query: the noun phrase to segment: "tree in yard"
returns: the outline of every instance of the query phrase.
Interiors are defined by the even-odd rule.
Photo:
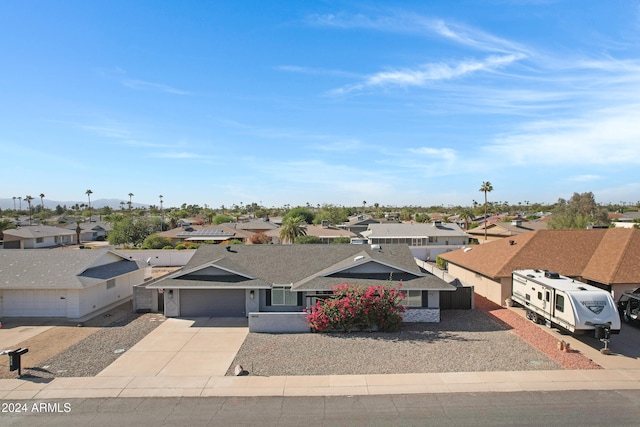
[[[127,202],[129,210],[130,214],[131,213],[132,205],[132,197],[135,195],[132,193],[128,193],[129,198],[130,198],[129,202]]]
[[[91,194],[93,193],[92,190],[88,189],[87,189],[85,193],[88,197],[88,204],[89,218],[91,218],[91,203],[90,205],[91,199]]]
[[[288,242],[292,244],[295,242],[296,237],[306,235],[306,222],[303,218],[299,216],[293,217],[285,217],[280,228],[279,236],[282,243]]]
[[[548,222],[548,229],[580,229],[585,228],[590,225],[608,225],[607,212],[596,203],[594,196],[592,192],[586,192],[581,194],[574,193],[569,201],[560,198],[557,203],[553,214]]]
[[[321,238],[317,236],[306,235],[304,236],[299,236],[295,238],[294,243],[297,244],[322,244],[323,242]]]
[[[39,196],[41,200],[41,206],[43,213],[44,211],[44,205],[43,200],[45,196],[44,192],[43,194],[42,192]]]
[[[272,239],[263,232],[259,232],[250,236],[248,240],[250,244],[270,244]]]
[[[122,219],[112,224],[112,229],[108,236],[108,240],[110,244],[115,245],[132,244],[136,246],[140,245],[153,231],[154,227],[151,221],[143,217],[137,217],[127,216]]]
[[[25,198],[25,199],[28,203],[29,209],[29,225],[31,225],[32,217],[32,209],[31,202],[33,199],[33,197],[29,195],[28,194]]]
[[[474,217],[473,212],[469,209],[463,209],[460,213],[459,215],[459,219],[465,222],[465,230],[469,230],[469,225],[471,221],[473,221]]]
[[[215,225],[218,225],[224,223],[232,223],[234,218],[228,215],[216,215],[211,218],[211,223]]]
[[[484,193],[484,240],[487,240],[487,193],[493,191],[493,188],[492,184],[488,181],[484,182],[482,182],[481,189],[480,187],[479,191]]]
[[[157,234],[148,235],[144,240],[142,244],[142,248],[155,249],[162,249],[169,246],[173,247],[171,240]]]
[[[0,219],[0,240],[3,240],[4,238],[3,232],[6,230],[16,228],[15,224],[11,221],[8,219]]]
[[[314,222],[315,214],[308,209],[301,207],[296,208],[292,209],[283,217],[283,221],[286,219],[296,217],[301,217],[307,224],[311,224]]]

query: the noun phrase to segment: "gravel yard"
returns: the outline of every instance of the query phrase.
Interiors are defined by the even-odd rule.
[[[29,348],[29,352],[22,357],[22,376],[36,378],[73,377],[95,376],[120,356],[115,351],[119,349],[128,350],[161,323],[163,316],[155,313],[141,314],[119,311],[113,316],[98,318],[88,322],[86,327],[68,326],[56,326],[25,342],[20,346]],[[8,371],[8,357],[4,356],[0,365],[0,378],[15,378],[17,373]]]
[[[536,370],[562,369],[562,366],[528,344],[510,331],[508,327],[479,310],[441,311],[441,323],[404,324],[401,331],[396,333],[359,332],[355,333],[303,334],[249,334],[227,374],[233,376],[233,367],[239,364],[252,375],[270,376],[287,375],[366,374],[493,371]]]

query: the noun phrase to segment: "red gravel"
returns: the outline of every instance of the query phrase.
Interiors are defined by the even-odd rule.
[[[602,367],[594,362],[578,351],[571,349],[567,352],[563,351],[558,348],[558,340],[544,331],[532,322],[509,310],[496,304],[477,294],[474,294],[475,308],[498,320],[512,328],[512,332],[531,345],[567,369],[602,369]]]

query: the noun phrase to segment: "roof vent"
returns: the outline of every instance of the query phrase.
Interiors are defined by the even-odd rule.
[[[559,279],[560,277],[560,276],[557,272],[545,271],[545,276],[546,278],[555,279]]]
[[[372,250],[381,251],[381,246],[378,244],[372,244],[371,247]]]
[[[354,257],[354,260],[352,261],[356,262],[365,258],[363,255],[359,255],[359,256]]]
[[[513,240],[509,240],[509,244],[511,245],[515,245],[515,241]]]
[[[514,220],[510,223],[514,226],[518,227],[522,226],[522,220]]]
[[[229,252],[231,252],[231,246],[226,246],[225,249]]]
[[[580,286],[577,288],[580,290],[586,291],[588,289],[584,288],[586,287]]]
[[[328,228],[329,226],[329,221],[327,220],[322,220],[321,224],[322,226],[322,228]]]
[[[473,249],[470,247],[468,247],[464,249],[463,252],[465,253],[470,251]]]
[[[434,220],[432,223],[432,226],[436,227],[440,227],[442,225],[442,221],[438,220]]]

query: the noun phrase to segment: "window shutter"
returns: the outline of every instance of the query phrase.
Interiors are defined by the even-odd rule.
[[[271,290],[269,289],[266,290],[265,305],[267,306],[271,306]]]

